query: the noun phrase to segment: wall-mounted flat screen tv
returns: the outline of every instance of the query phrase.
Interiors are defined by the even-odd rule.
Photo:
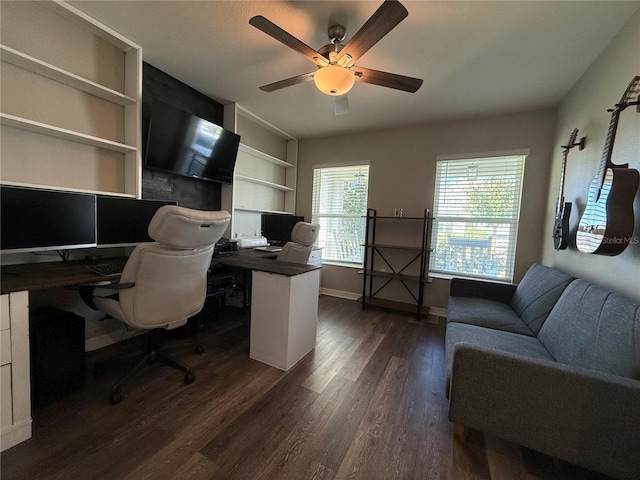
[[[97,196],[97,241],[98,247],[133,246],[141,243],[154,241],[148,236],[148,226],[152,218],[158,209],[165,205],[175,205],[176,202],[103,196]]]
[[[0,189],[0,249],[2,253],[15,253],[92,247],[96,247],[96,195],[2,185]]]
[[[179,175],[227,183],[232,183],[240,136],[213,123],[161,101],[157,99],[152,99],[150,121],[145,157],[145,166],[170,172]]]

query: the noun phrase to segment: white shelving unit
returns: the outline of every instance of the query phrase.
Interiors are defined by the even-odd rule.
[[[140,47],[72,6],[60,0],[39,2],[3,2],[0,20],[0,79],[2,86],[0,93],[1,161],[0,180],[1,184],[140,198],[142,190],[141,141],[142,55]],[[1,449],[6,449],[31,437],[30,369],[29,350],[29,293],[24,290],[1,295],[0,338],[2,354],[0,369],[1,396],[0,409]]]
[[[6,184],[115,195],[137,198],[141,197],[142,172],[140,155],[141,143],[141,125],[142,52],[139,46],[65,2],[56,0],[47,2],[11,2],[3,6],[2,31],[0,58],[2,62],[2,111],[0,115],[3,142],[1,182]]]
[[[286,213],[293,214],[295,210],[295,201],[298,143],[296,139],[271,124],[249,112],[236,104],[225,105],[225,127],[241,135],[241,139],[232,186],[223,186],[222,199],[222,208],[229,210],[232,214],[232,222],[228,233],[230,237],[252,236],[260,233],[260,213]]]

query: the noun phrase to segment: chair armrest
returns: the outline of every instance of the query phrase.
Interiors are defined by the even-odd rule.
[[[104,284],[99,284],[94,286],[94,288],[99,288],[113,290],[119,290],[133,288],[131,287],[135,286],[135,282],[112,282],[114,283]]]
[[[506,284],[494,282],[457,278],[451,278],[449,296],[466,297],[475,297],[502,302],[509,304],[517,286],[513,284]]]
[[[93,300],[95,290],[98,289],[119,290],[131,288],[135,285],[135,282],[121,282],[115,281],[113,282],[101,282],[99,283],[82,285],[78,286],[78,291],[83,302],[93,310],[99,310]]]
[[[640,381],[549,361],[541,360],[467,344],[458,344],[454,351],[450,397],[449,420],[495,434],[508,440],[559,458],[620,478],[632,478],[640,469],[640,456],[637,449],[640,441]]]

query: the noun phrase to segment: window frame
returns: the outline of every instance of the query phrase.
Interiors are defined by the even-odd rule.
[[[355,162],[332,164],[312,165],[312,181],[311,222],[321,224],[319,240],[316,244],[323,249],[322,260],[322,264],[340,266],[350,268],[362,268],[364,257],[364,249],[363,245],[366,220],[365,218],[368,204],[368,199],[370,176],[370,164],[367,161]],[[316,195],[317,180],[316,177],[317,172],[332,169],[348,169],[346,168],[366,168],[366,190],[363,211],[355,214],[349,214],[330,212],[321,212],[318,208],[320,199]],[[361,234],[352,240],[349,240],[351,248],[355,247],[360,249],[360,257],[358,262],[327,256],[332,251],[326,247],[329,231],[326,227],[326,222],[322,219],[347,219],[357,221],[361,223]],[[333,250],[337,251],[335,245]]]
[[[432,251],[430,256],[428,273],[429,277],[449,279],[457,277],[508,283],[512,282],[516,264],[519,222],[522,208],[525,167],[529,149],[510,151],[456,155],[440,155],[436,157],[436,169],[434,180],[433,214],[435,218],[432,223],[431,241]],[[510,216],[451,215],[443,215],[441,211],[445,205],[443,199],[442,178],[454,180],[456,175],[443,174],[441,170],[445,164],[448,166],[458,162],[462,167],[466,163],[489,161],[496,162],[510,157],[515,157],[517,165],[505,169],[505,173],[515,170],[519,176],[519,183],[512,191],[515,197],[510,205],[512,212]],[[505,267],[504,275],[481,273],[474,273],[467,271],[442,268],[434,264],[439,261],[447,261],[446,254],[442,256],[437,253],[439,245],[438,239],[445,235],[451,239],[455,237],[451,233],[453,227],[476,229],[479,225],[483,225],[488,229],[491,224],[495,224],[494,231],[498,228],[508,225],[508,240],[505,249]],[[491,249],[495,244],[490,235],[484,242],[472,237],[455,236],[460,239],[459,245],[464,249],[468,248],[470,253],[475,248],[487,247]],[[484,179],[494,179],[504,177],[499,172],[489,176],[483,175]],[[451,191],[461,191],[458,185],[448,191],[451,197]],[[450,202],[449,210],[456,206],[454,202]],[[465,208],[464,204],[460,202],[456,207]],[[495,262],[499,255],[492,256]],[[498,234],[504,237],[504,232]]]

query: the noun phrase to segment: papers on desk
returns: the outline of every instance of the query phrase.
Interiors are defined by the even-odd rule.
[[[254,248],[254,250],[259,251],[275,253],[282,251],[282,247],[276,246],[261,246],[263,247],[258,247]]]

